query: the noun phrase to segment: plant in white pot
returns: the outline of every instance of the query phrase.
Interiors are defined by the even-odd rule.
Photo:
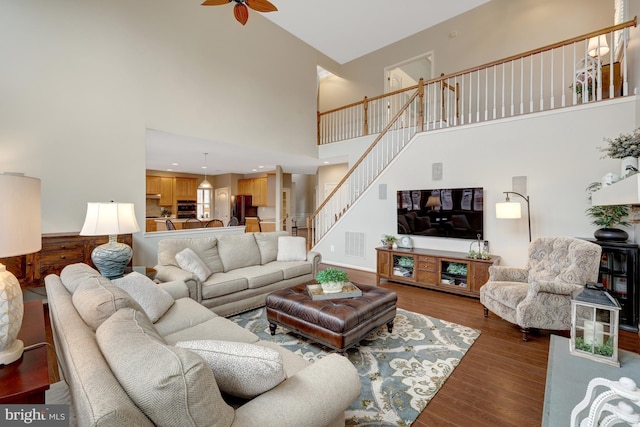
[[[348,280],[348,277],[345,271],[339,269],[331,268],[325,268],[327,269],[318,272],[316,277],[316,281],[321,284],[322,288],[325,293],[334,293],[341,292],[344,286],[344,282]]]
[[[612,139],[604,138],[604,140],[608,145],[604,147],[598,147],[600,151],[604,153],[604,158],[622,159],[621,170],[621,179],[638,171],[638,159],[640,156],[640,127],[629,134],[621,134],[617,137]]]
[[[604,206],[592,206],[585,210],[587,215],[592,218],[592,224],[601,227],[593,233],[597,240],[620,241],[626,241],[629,233],[615,226],[628,226],[631,224],[627,220],[629,212],[629,205],[608,205]],[[594,182],[586,188],[590,195],[601,188],[602,184],[599,182]],[[588,200],[591,201],[591,196]]]

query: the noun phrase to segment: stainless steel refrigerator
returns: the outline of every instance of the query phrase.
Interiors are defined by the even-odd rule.
[[[245,225],[245,217],[257,217],[257,207],[252,206],[252,195],[235,195],[234,199],[232,215],[238,219],[240,225]]]

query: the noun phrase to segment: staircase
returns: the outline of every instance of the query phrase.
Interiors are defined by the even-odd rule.
[[[628,43],[628,28],[637,24],[637,17],[629,21],[477,67],[427,81],[420,80],[417,85],[338,108],[318,115],[318,145],[370,135],[378,134],[373,142],[307,221],[307,244],[310,249],[322,239],[412,139],[419,132],[464,125],[600,101],[628,95],[627,47]],[[605,54],[604,42],[611,48]]]

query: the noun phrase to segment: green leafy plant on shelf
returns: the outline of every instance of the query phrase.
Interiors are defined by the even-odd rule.
[[[414,266],[414,258],[412,257],[403,256],[398,258],[397,265],[407,268],[413,268]]]
[[[471,259],[477,259],[488,260],[492,258],[491,254],[487,252],[481,252],[473,250],[472,250],[468,252],[467,257]]]
[[[446,271],[450,274],[462,276],[466,276],[467,274],[467,265],[462,263],[457,263],[453,262],[448,264]]]
[[[594,345],[592,351],[592,345],[588,344],[584,341],[583,337],[576,337],[575,342],[576,349],[601,356],[610,357],[613,355],[613,350],[612,339],[610,336],[606,343],[604,343],[601,345]]]
[[[345,271],[338,269],[330,268],[326,268],[326,269],[318,272],[316,276],[316,281],[320,283],[341,282],[347,281],[348,277]]]

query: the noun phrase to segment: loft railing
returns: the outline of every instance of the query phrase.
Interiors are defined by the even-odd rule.
[[[424,130],[428,130],[467,124],[537,112],[628,95],[628,63],[627,56],[628,28],[637,25],[637,17],[626,22],[476,67],[423,82],[424,88],[421,100],[424,112]],[[418,85],[370,98],[318,114],[318,145],[380,133],[416,90]],[[606,53],[600,36],[604,36],[609,49]]]
[[[485,121],[547,110],[628,95],[627,58],[628,28],[637,24],[637,17],[627,22],[457,73],[447,75],[425,82],[421,79],[417,85],[385,94],[322,113],[318,114],[318,141],[319,145],[368,135],[379,134],[371,145],[307,220],[308,246],[313,248],[418,132]],[[601,36],[605,36],[610,49],[605,55]],[[592,49],[600,54],[593,55]]]

